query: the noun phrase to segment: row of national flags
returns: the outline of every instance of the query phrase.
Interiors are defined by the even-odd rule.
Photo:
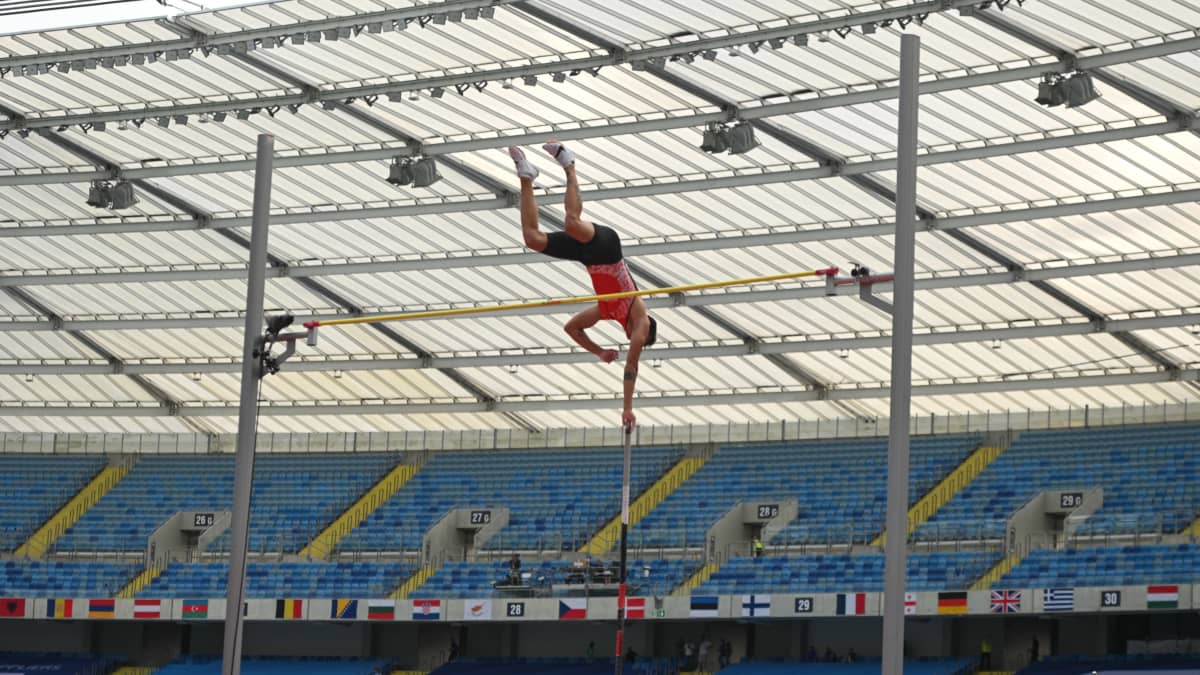
[[[398,618],[397,601],[390,599],[339,599],[330,600],[292,599],[275,599],[274,618],[283,620],[314,619],[392,621]],[[81,599],[56,598],[34,601],[23,598],[0,598],[0,618],[71,618],[116,619],[116,600],[112,598]],[[493,601],[498,604],[501,614],[508,618],[525,618],[525,602],[487,599],[465,600],[462,620],[488,620],[493,618]],[[1000,614],[1034,611],[1027,605],[1024,591],[1003,589],[989,591],[989,612]],[[1077,606],[1075,588],[1041,588],[1041,612],[1073,612]],[[1179,585],[1159,585],[1146,586],[1145,609],[1175,609],[1179,607]],[[968,593],[964,591],[937,592],[936,613],[940,615],[963,615],[968,613]],[[834,600],[834,613],[844,617],[868,614],[866,593],[838,593]],[[772,617],[771,594],[747,594],[740,597],[740,617]],[[413,599],[411,603],[411,620],[437,621],[445,618],[441,599]],[[132,619],[170,619],[164,610],[163,599],[133,599]],[[715,618],[719,616],[719,596],[690,596],[688,616],[695,618]],[[587,598],[559,598],[557,617],[561,620],[584,620],[588,618]],[[210,617],[210,599],[184,599],[180,601],[180,618],[185,619],[206,619]],[[626,602],[626,619],[646,619],[647,597],[629,597]],[[812,597],[789,597],[787,616],[813,612]],[[1122,607],[1121,592],[1114,590],[1101,592],[1103,609]],[[917,594],[909,592],[904,595],[904,614],[917,614]],[[309,608],[315,602],[321,604],[319,609]],[[360,618],[360,607],[366,608]]]

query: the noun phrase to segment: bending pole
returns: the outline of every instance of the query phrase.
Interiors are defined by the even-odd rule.
[[[891,390],[887,487],[882,671],[883,675],[901,675],[903,671],[904,622],[904,599],[906,580],[906,559],[911,395],[912,337],[914,298],[914,270],[918,113],[918,88],[920,39],[917,35],[903,34],[901,44],[901,52],[896,201],[896,229],[894,237],[894,278],[892,304]]]
[[[309,321],[302,325],[310,329],[326,326],[360,324],[466,315],[560,305],[586,303],[620,299],[624,298],[689,292],[714,288],[765,283],[809,277],[837,276],[838,268],[832,267],[824,269],[795,272],[667,287],[594,295],[548,299],[539,301],[411,312],[405,313],[371,315],[321,321]]]
[[[222,675],[239,675],[242,650],[243,613],[251,495],[257,423],[259,386],[263,375],[263,341],[262,333],[265,275],[267,263],[268,221],[272,181],[273,135],[261,134],[258,138],[244,333],[242,374],[231,529],[232,533],[227,586],[222,667]]]
[[[621,501],[621,517],[619,563],[618,579],[619,583],[617,607],[617,624],[614,671],[615,675],[622,675],[623,665],[623,643],[626,618],[627,584],[627,549],[631,484],[631,445],[633,426],[625,423],[623,438],[623,471]]]

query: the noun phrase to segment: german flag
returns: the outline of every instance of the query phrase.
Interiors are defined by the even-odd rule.
[[[275,619],[303,619],[303,599],[278,599],[276,605]]]
[[[962,591],[958,592],[938,592],[937,614],[941,615],[963,615],[967,613],[967,592]]]

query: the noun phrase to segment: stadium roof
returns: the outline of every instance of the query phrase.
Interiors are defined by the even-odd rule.
[[[0,37],[0,431],[233,431],[235,424],[255,136],[274,133],[276,150],[267,306],[306,318],[464,306],[591,293],[584,270],[523,251],[514,203],[517,182],[503,147],[526,144],[539,167],[543,223],[561,224],[562,173],[536,146],[551,136],[569,140],[578,153],[586,214],[621,231],[640,286],[663,286],[860,263],[882,272],[890,268],[898,36],[912,30],[923,37],[914,414],[1177,401],[1195,397],[1200,329],[1200,2],[1195,0],[851,1],[833,0],[456,0],[418,3],[287,0],[203,13]],[[331,329],[264,383],[261,427],[266,431],[615,426],[621,371],[575,348],[561,328],[571,307]],[[812,280],[651,300],[661,329],[639,380],[639,422],[662,425],[887,415],[889,317],[847,289],[833,298]],[[1102,97],[1075,108],[1034,102],[1044,75],[1088,72]],[[706,123],[753,123],[760,146],[744,154],[708,154],[698,147]],[[424,189],[385,182],[393,156],[435,156],[444,179]],[[141,202],[121,211],[88,207],[90,180],[131,180]],[[618,329],[599,328],[603,344],[622,342]]]

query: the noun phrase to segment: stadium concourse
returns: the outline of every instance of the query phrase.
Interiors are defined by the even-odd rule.
[[[221,673],[233,644],[247,673],[872,673],[1195,671],[1200,644],[1200,125],[1200,0],[210,0],[24,1],[0,12],[0,438],[0,673]],[[622,305],[564,302],[608,291],[610,281],[646,296]],[[534,252],[540,234],[581,253],[589,268]],[[620,238],[618,261],[594,259],[582,220],[599,224],[596,248]],[[913,283],[902,260],[915,221]],[[630,522],[620,519],[626,474]]]

